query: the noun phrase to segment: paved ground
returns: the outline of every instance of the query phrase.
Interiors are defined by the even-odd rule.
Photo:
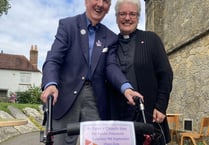
[[[2,143],[0,143],[0,145],[45,145],[42,143],[40,143],[40,133],[38,132],[31,132],[33,133],[24,134],[14,137]]]
[[[42,143],[38,140],[40,140],[40,133],[38,132],[31,132],[33,133],[24,134],[14,137],[2,143],[0,143],[0,145],[44,145],[44,143]],[[168,145],[177,145],[174,141],[173,143],[169,143]]]

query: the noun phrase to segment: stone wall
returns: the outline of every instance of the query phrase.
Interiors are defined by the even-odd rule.
[[[35,110],[37,109],[27,107],[22,110],[24,111],[22,111],[17,108],[12,106],[8,106],[8,111],[9,109],[10,114],[4,111],[0,110],[0,120],[4,119],[8,120],[17,119],[23,119],[28,121],[29,122],[25,125],[15,126],[4,127],[0,127],[0,144],[5,141],[13,137],[18,135],[27,133],[32,132],[40,131],[40,127],[42,128],[43,113],[41,110],[41,105],[39,110]],[[33,121],[30,120],[33,119]]]
[[[209,116],[209,15],[208,11],[209,7],[209,0],[192,0],[177,0],[173,1],[169,0],[146,0],[146,8],[147,18],[146,29],[151,30],[157,33],[162,39],[165,45],[174,73],[173,89],[171,94],[170,101],[167,113],[179,113],[183,115],[180,118],[181,124],[180,128],[183,128],[183,119],[193,119],[193,130],[198,131],[201,117],[205,116]]]

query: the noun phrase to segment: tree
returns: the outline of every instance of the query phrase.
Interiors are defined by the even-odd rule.
[[[0,15],[1,17],[4,13],[7,14],[9,8],[11,8],[10,4],[9,4],[8,0],[0,0]]]

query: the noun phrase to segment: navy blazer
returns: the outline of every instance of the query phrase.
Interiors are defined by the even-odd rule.
[[[42,89],[48,82],[56,82],[59,92],[58,100],[53,108],[53,115],[54,119],[60,119],[71,107],[76,98],[81,90],[85,80],[88,70],[88,38],[87,21],[85,13],[72,17],[65,18],[60,20],[56,36],[54,42],[50,51],[48,51],[45,63],[44,62],[43,68]],[[123,83],[128,81],[123,75],[119,68],[115,62],[115,54],[114,52],[116,47],[114,47],[117,41],[117,36],[105,26],[99,23],[99,29],[96,31],[95,40],[92,56],[91,72],[92,74],[92,84],[95,97],[96,95],[100,117],[103,119],[108,119],[108,114],[109,114],[107,105],[106,84],[106,80],[107,78],[119,89],[122,84]]]

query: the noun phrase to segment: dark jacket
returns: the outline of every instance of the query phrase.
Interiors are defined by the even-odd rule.
[[[135,89],[139,92],[144,96],[145,115],[148,123],[152,123],[153,119],[152,115],[155,107],[162,113],[166,114],[166,110],[168,106],[169,97],[172,87],[173,73],[170,65],[162,42],[158,36],[155,33],[146,31],[136,30],[134,34],[136,38],[133,65],[136,80],[135,81],[137,85]],[[133,120],[135,113],[135,108],[127,104],[127,101],[123,95],[112,88],[114,87],[110,87],[111,107],[111,113],[112,119],[117,120]],[[166,118],[165,121],[160,125],[163,127],[164,133],[166,137],[167,142],[170,141],[170,137],[168,125]]]

